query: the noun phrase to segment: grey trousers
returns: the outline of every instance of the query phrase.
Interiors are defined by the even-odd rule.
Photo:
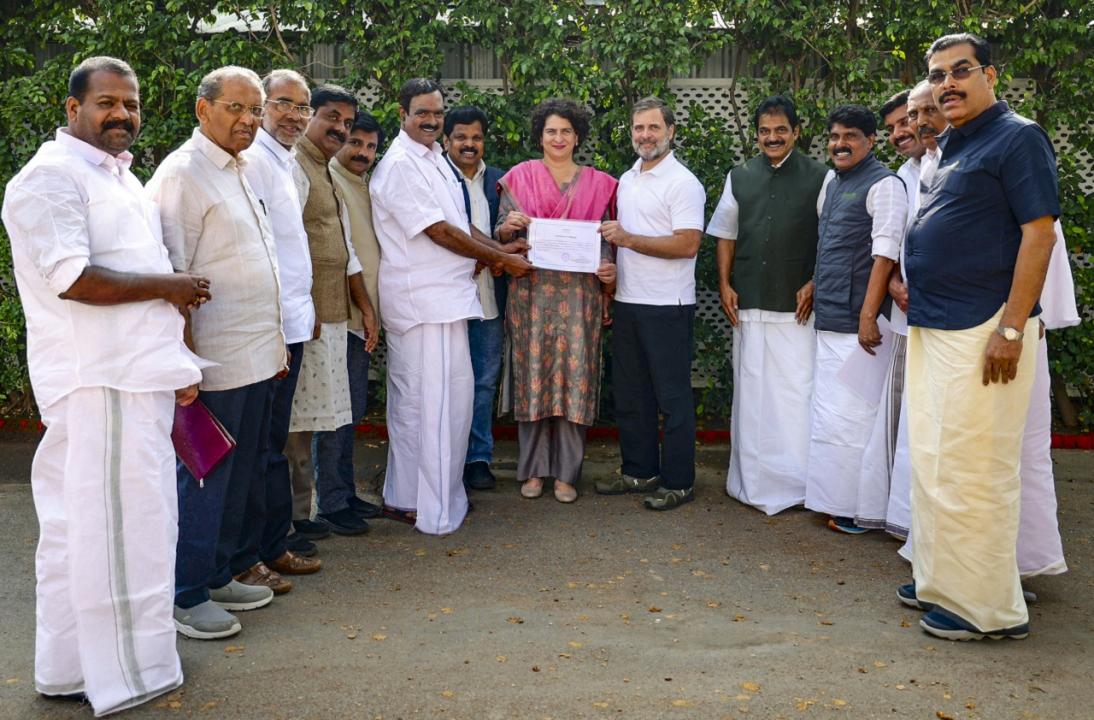
[[[536,421],[518,422],[519,454],[517,472],[517,479],[522,482],[533,477],[545,478],[551,477],[569,484],[575,484],[580,477],[586,438],[586,426],[571,422],[562,417],[552,417]]]

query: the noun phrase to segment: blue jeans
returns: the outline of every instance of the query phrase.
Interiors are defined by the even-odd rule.
[[[177,466],[179,526],[175,571],[176,580],[175,604],[184,609],[209,600],[208,589],[226,586],[235,575],[245,571],[253,564],[240,550],[244,524],[249,519],[263,519],[265,515],[267,454],[273,389],[273,380],[264,381],[226,391],[200,391],[199,398],[220,421],[238,444],[205,479],[202,488],[181,462]]]
[[[465,463],[480,461],[491,462],[493,457],[492,421],[494,401],[502,360],[504,333],[503,317],[488,320],[467,320],[469,346],[474,376],[473,417]]]
[[[347,333],[347,359],[352,417],[352,422],[330,432],[317,432],[313,434],[312,453],[315,465],[318,513],[330,514],[348,507],[348,500],[356,495],[353,455],[355,433],[354,426],[363,416],[367,408],[368,375],[370,355],[365,349],[365,342],[352,333]]]

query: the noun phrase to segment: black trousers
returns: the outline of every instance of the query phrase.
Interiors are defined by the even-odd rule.
[[[693,348],[694,305],[653,306],[618,302],[614,303],[612,342],[612,362],[616,419],[619,426],[623,473],[642,479],[661,475],[661,487],[671,489],[692,488],[695,475],[695,412],[691,384],[691,367]],[[664,441],[659,443],[659,410],[664,417]]]

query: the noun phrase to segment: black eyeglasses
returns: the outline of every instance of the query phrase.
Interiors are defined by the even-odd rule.
[[[951,76],[955,80],[964,80],[970,77],[973,71],[979,69],[989,67],[989,65],[983,64],[976,66],[963,66],[951,69],[950,71],[938,70],[934,70],[928,73],[926,77],[927,81],[932,85],[939,85],[943,83],[947,76]]]
[[[313,115],[314,111],[312,107],[308,105],[297,105],[288,100],[267,100],[266,103],[271,104],[276,111],[286,114],[295,110],[301,118],[308,119]]]

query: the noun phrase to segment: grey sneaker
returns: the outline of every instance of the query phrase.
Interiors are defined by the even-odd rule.
[[[669,489],[659,488],[651,495],[643,498],[643,504],[647,509],[660,511],[673,509],[681,505],[694,500],[694,492],[692,488],[680,489]]]
[[[225,586],[209,590],[210,598],[217,605],[225,610],[242,611],[257,609],[266,606],[272,601],[274,594],[270,587],[254,585],[247,585],[233,579]]]
[[[187,637],[204,640],[225,638],[237,634],[241,629],[241,625],[236,617],[224,610],[212,601],[206,601],[194,607],[185,609],[174,606],[174,623],[177,631]]]
[[[660,482],[660,476],[655,476],[648,478],[638,478],[621,473],[608,480],[598,480],[595,484],[595,490],[597,494],[614,495],[647,492],[654,490]]]

